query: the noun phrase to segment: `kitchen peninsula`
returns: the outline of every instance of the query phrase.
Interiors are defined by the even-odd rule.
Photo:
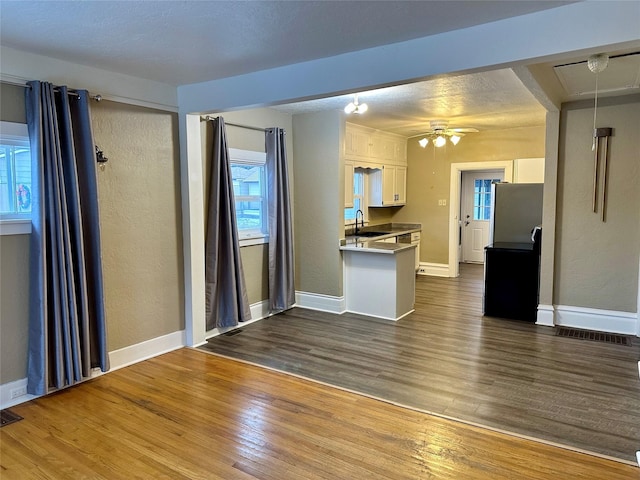
[[[345,268],[345,289],[346,311],[396,321],[413,312],[415,299],[415,253],[416,245],[411,243],[397,243],[396,238],[408,235],[411,239],[411,233],[420,231],[421,225],[410,224],[399,226],[383,226],[369,227],[355,235],[347,236],[341,243]]]

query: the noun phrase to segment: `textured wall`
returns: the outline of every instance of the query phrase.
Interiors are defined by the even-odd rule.
[[[22,379],[26,376],[28,330],[29,300],[29,271],[29,235],[9,235],[0,237],[0,384]]]
[[[176,114],[113,102],[92,102],[92,114],[95,142],[109,159],[105,169],[98,171],[99,200],[102,232],[102,250],[108,334],[108,347],[111,351],[184,329],[184,293],[179,170],[179,155]]]
[[[425,149],[420,147],[415,139],[408,140],[407,147],[408,164],[407,177],[407,205],[399,209],[393,216],[393,222],[414,222],[422,224],[420,261],[444,264],[448,263],[448,244],[450,179],[451,163],[456,163],[512,160],[518,158],[544,157],[544,138],[545,128],[542,126],[467,134],[456,146],[448,146],[436,150],[431,144]],[[447,199],[447,206],[438,206],[438,199]]]
[[[599,214],[592,213],[593,153],[591,149],[593,122],[593,106],[592,102],[564,105],[561,117],[558,182],[558,210],[556,226],[556,251],[554,304],[633,312],[637,312],[638,272],[640,246],[640,95],[599,102],[597,126],[614,128],[610,143],[610,161],[606,223],[601,222]]]
[[[0,119],[4,121],[20,123],[26,123],[25,100],[25,88],[20,86],[5,84],[0,84]]]
[[[335,296],[342,296],[343,292],[342,258],[339,249],[339,240],[344,232],[344,167],[340,157],[344,128],[344,122],[339,111],[326,111],[317,113],[294,115],[294,126],[295,140],[294,149],[295,159],[294,168],[296,184],[295,197],[296,216],[295,223],[297,289],[306,292]]]

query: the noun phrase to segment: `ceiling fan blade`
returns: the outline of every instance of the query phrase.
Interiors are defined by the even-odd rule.
[[[457,127],[448,129],[457,133],[478,133],[479,131],[478,129],[470,127]]]

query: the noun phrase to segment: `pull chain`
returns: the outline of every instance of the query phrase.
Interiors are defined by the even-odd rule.
[[[595,90],[594,111],[593,128],[593,132],[595,132],[596,128],[597,107],[598,101],[598,78],[599,72],[596,72],[596,85]],[[592,151],[595,151],[596,147],[596,140],[595,133],[592,142]]]

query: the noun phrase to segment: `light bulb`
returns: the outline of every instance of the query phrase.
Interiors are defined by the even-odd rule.
[[[426,147],[428,143],[428,139],[427,138],[423,138],[418,142],[421,147],[424,148]]]
[[[454,143],[452,144],[457,145],[461,138],[461,137],[456,135],[452,135],[450,138],[451,143]]]
[[[368,105],[365,103],[357,105],[356,109],[354,113],[358,114],[362,114],[366,112],[368,109]]]
[[[441,147],[445,145],[446,143],[446,139],[442,136],[438,136],[434,141],[435,148],[436,147]]]
[[[351,101],[344,109],[345,113],[349,114],[353,113],[356,109],[356,105],[352,102]]]

